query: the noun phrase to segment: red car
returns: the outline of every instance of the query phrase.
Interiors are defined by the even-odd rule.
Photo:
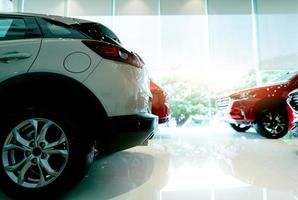
[[[163,89],[154,82],[151,79],[150,84],[150,90],[152,94],[152,112],[153,114],[158,116],[159,118],[159,123],[164,123],[168,121],[170,112],[169,108],[167,104],[168,95],[167,94]]]
[[[289,92],[296,88],[298,84],[298,72],[289,72],[278,78],[263,86],[253,88],[240,91],[226,97],[218,98],[216,101],[217,111],[222,114],[227,122],[231,125],[232,128],[238,132],[244,132],[254,125],[257,132],[263,136],[269,138],[279,138],[284,136],[288,131],[288,125],[289,125],[286,100]]]
[[[293,131],[296,135],[298,132],[298,89],[296,89],[289,93],[287,101],[287,107],[289,123],[289,130]]]

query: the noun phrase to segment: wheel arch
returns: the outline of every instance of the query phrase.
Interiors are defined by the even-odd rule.
[[[255,112],[255,116],[257,116],[260,111],[265,108],[280,107],[284,107],[282,108],[286,109],[286,99],[282,97],[269,97],[262,99],[258,102],[255,104],[254,108]]]
[[[74,79],[64,75],[48,72],[34,72],[18,75],[10,78],[0,83],[0,109],[9,109],[11,106],[16,107],[20,104],[27,104],[29,105],[34,103],[40,106],[42,103],[49,102],[55,106],[63,106],[63,108],[67,108],[73,114],[81,114],[84,118],[84,122],[90,124],[91,128],[96,128],[98,120],[107,120],[107,114],[101,102],[88,88],[78,81]]]

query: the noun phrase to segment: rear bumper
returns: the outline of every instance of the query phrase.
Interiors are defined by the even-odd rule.
[[[153,114],[158,116],[159,120],[159,124],[161,124],[167,122],[169,119],[169,114],[170,112],[168,106],[165,104],[161,105],[158,107],[153,104],[152,108],[152,112]]]
[[[145,114],[132,115],[112,117],[109,117],[106,126],[106,133],[104,133],[105,137],[104,144],[103,144],[105,151],[111,152],[123,150],[132,147],[143,144],[153,135],[154,135],[157,130],[158,124],[158,117],[152,114],[144,113]],[[100,142],[100,137],[98,141]]]

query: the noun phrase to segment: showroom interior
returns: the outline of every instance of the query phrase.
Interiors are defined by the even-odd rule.
[[[298,0],[111,0],[0,0],[0,21],[3,14],[14,12],[61,16],[86,20],[102,24],[114,32],[126,50],[136,52],[142,59],[151,80],[161,87],[169,112],[166,120],[159,124],[154,136],[144,144],[123,150],[95,157],[92,165],[81,181],[58,198],[76,200],[86,199],[145,200],[239,200],[298,200],[298,171],[295,166],[298,161],[298,131],[295,126],[298,121],[298,112],[291,102],[295,100],[295,90],[298,86],[296,79],[298,62]],[[266,124],[271,122],[262,121],[261,116],[268,116],[265,109],[256,114],[261,105],[254,107],[250,98],[261,98],[257,92],[264,89],[267,93],[262,98],[272,97],[275,101],[270,108],[274,109],[275,119],[279,118],[278,111],[284,108],[280,113],[285,115],[284,121],[273,122],[277,126],[285,125],[282,135],[277,136],[278,128],[274,129],[271,136],[261,131],[261,123]],[[222,113],[221,107],[226,99],[230,102],[248,101],[247,111],[242,104],[236,105],[237,113]],[[10,194],[0,191],[0,199],[11,199]],[[288,78],[282,83],[278,78],[286,74]],[[241,118],[226,119],[227,114]],[[262,109],[271,103],[262,101]],[[0,23],[0,49],[2,31]],[[276,100],[279,93],[283,100]],[[233,128],[228,124],[237,124]],[[229,103],[226,108],[232,108]]]

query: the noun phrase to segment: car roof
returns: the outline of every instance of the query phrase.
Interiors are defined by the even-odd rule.
[[[19,16],[23,16],[40,17],[45,18],[61,22],[65,24],[70,25],[80,23],[97,23],[95,22],[94,22],[86,20],[74,18],[61,16],[54,15],[40,14],[34,13],[30,13],[12,12],[0,12],[0,16],[7,15]]]

